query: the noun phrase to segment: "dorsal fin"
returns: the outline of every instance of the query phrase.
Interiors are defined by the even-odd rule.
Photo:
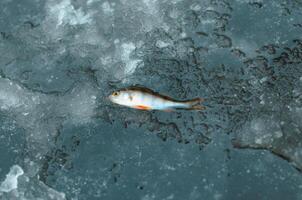
[[[135,85],[122,89],[120,89],[125,91],[128,90],[132,90],[139,91],[151,94],[155,96],[157,96],[170,101],[178,102],[178,100],[176,100],[168,96],[166,96],[154,91],[153,90],[140,85]]]
[[[134,86],[130,86],[124,89],[127,90],[137,90],[148,93],[154,94],[158,94],[157,92],[153,91],[154,90],[148,88],[141,85],[132,85]]]

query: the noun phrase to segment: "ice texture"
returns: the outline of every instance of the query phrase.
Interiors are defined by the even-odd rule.
[[[2,10],[0,14],[0,162],[1,199],[176,199],[302,199],[302,144],[301,140],[302,100],[302,72],[301,5],[300,1],[206,0],[202,1],[118,0],[64,0],[28,1],[6,0],[0,2]],[[204,96],[207,109],[201,112],[178,111],[174,112],[140,111],[114,105],[108,101],[107,96],[117,89],[137,84],[145,86],[166,95],[182,100]],[[5,176],[14,181],[7,182]]]
[[[140,60],[134,59],[134,60],[130,58],[131,53],[135,50],[136,47],[135,46],[132,42],[128,43],[125,43],[121,45],[122,52],[121,55],[121,59],[125,64],[125,74],[127,75],[132,74],[135,70]]]
[[[1,183],[0,188],[0,192],[9,192],[13,190],[18,188],[18,177],[24,174],[23,170],[20,166],[16,165],[15,165],[11,167],[10,171],[6,176],[5,180]]]
[[[6,175],[6,179],[1,183],[0,188],[0,198],[4,200],[17,199],[23,200],[32,199],[58,200],[65,200],[65,194],[58,192],[42,183],[41,181],[38,181],[36,177],[32,177],[28,174],[24,172],[22,168],[18,165],[11,166],[10,172]],[[34,168],[34,166],[30,162],[30,166]]]
[[[49,16],[55,18],[57,22],[57,26],[68,24],[73,25],[79,25],[89,23],[91,23],[93,17],[89,14],[85,14],[82,10],[81,8],[77,9],[75,9],[70,0],[65,0],[58,3],[55,0],[53,4],[50,3],[49,8]]]

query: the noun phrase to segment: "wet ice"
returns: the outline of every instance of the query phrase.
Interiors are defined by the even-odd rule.
[[[6,179],[1,183],[0,188],[0,196],[2,200],[17,199],[23,200],[30,199],[35,199],[56,200],[65,200],[65,194],[56,191],[48,187],[43,183],[36,178],[38,177],[31,177],[30,172],[29,174],[23,171],[23,169],[18,165],[13,165],[10,170],[8,174],[6,175]],[[30,167],[35,167],[34,165]]]
[[[264,198],[270,199],[281,196],[285,199],[300,199],[301,174],[279,156],[301,170],[301,68],[301,51],[299,2],[293,3],[253,1],[172,1],[140,0],[130,1],[61,1],[49,0],[44,3],[40,2],[35,5],[20,4],[18,20],[13,19],[15,6],[6,2],[1,3],[6,8],[0,17],[13,20],[11,24],[0,21],[4,31],[0,36],[1,57],[0,62],[0,112],[2,121],[1,140],[8,144],[1,150],[3,157],[14,157],[14,163],[0,166],[0,178],[3,183],[11,165],[19,164],[25,173],[19,176],[17,193],[3,194],[6,199],[15,197],[54,199],[74,198],[83,199],[115,198],[134,199],[203,199],[240,199],[261,190]],[[141,84],[173,97],[181,99],[187,99],[199,96],[207,98],[206,104],[208,109],[201,113],[183,112],[173,113],[141,112],[115,106],[106,101],[106,97],[111,91],[132,84]],[[233,145],[239,148],[264,149],[258,151],[234,149]],[[32,11],[22,9],[30,6]],[[15,145],[21,141],[25,145]]]
[[[57,1],[52,1],[54,2],[53,4],[49,6],[49,13],[50,17],[52,17],[56,18],[57,22],[57,26],[65,25],[66,24],[75,25],[80,24],[78,25],[89,23],[91,23],[92,19],[92,18],[91,14],[85,14],[82,10],[81,8],[77,9],[75,9],[70,0],[65,0],[59,3],[55,2]]]
[[[1,183],[0,188],[0,192],[6,192],[6,193],[18,188],[18,177],[24,174],[23,170],[20,166],[16,165],[15,165],[11,167],[10,171],[6,176],[5,180]]]

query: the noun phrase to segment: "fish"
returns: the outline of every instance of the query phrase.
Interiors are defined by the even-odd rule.
[[[109,95],[109,100],[114,103],[119,105],[128,107],[141,110],[154,110],[173,111],[181,109],[186,110],[203,110],[206,108],[199,104],[205,100],[202,98],[196,98],[188,100],[177,100],[167,96],[158,93],[148,88],[139,86],[131,86],[131,87],[120,89],[116,91]]]

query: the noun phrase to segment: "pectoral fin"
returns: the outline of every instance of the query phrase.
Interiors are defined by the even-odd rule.
[[[143,110],[151,110],[152,108],[147,106],[141,105],[137,105],[133,107],[136,109]]]

